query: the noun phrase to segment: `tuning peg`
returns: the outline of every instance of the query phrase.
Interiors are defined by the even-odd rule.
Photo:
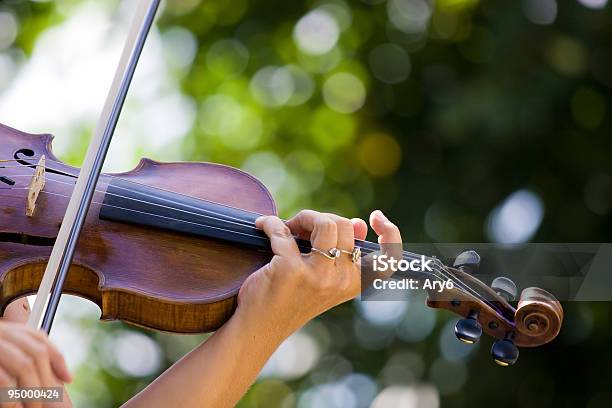
[[[481,258],[477,252],[473,250],[467,250],[460,253],[455,259],[453,266],[462,271],[471,274],[476,273],[478,270]]]
[[[482,334],[482,328],[480,324],[477,319],[477,313],[472,312],[465,318],[458,321],[455,326],[455,334],[458,339],[465,343],[469,344],[473,344],[477,342],[480,338]]]
[[[518,292],[516,284],[510,279],[505,277],[498,277],[493,280],[491,287],[497,294],[501,296],[509,302],[513,301],[516,299]]]
[[[519,356],[519,351],[515,344],[514,344],[512,340],[512,336],[507,336],[502,340],[497,340],[493,345],[491,351],[494,361],[498,364],[502,366],[506,366],[513,365],[517,360]]]

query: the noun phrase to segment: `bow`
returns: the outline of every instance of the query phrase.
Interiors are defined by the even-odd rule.
[[[55,243],[38,291],[36,300],[28,322],[29,327],[41,328],[49,334],[59,302],[63,286],[71,264],[78,239],[87,214],[118,119],[143,48],[161,0],[141,0],[135,16],[111,86],[95,130],[93,138],[89,146]]]

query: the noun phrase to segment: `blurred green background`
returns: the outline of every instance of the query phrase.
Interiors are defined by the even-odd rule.
[[[149,39],[117,131],[107,165],[107,171],[130,170],[142,155],[163,161],[182,160],[214,161],[239,167],[256,175],[270,188],[285,218],[303,208],[338,212],[349,217],[366,217],[375,207],[383,210],[400,226],[405,240],[412,242],[611,242],[612,179],[610,89],[612,85],[612,16],[606,0],[534,0],[510,1],[446,0],[332,0],[297,2],[252,0],[215,1],[173,0],[163,3],[158,22]],[[518,365],[504,369],[491,362],[489,337],[472,347],[459,343],[453,335],[454,315],[428,309],[418,294],[406,302],[350,302],[327,313],[287,340],[267,365],[260,378],[241,402],[240,407],[612,407],[610,304],[565,302],[566,319],[561,334],[550,346],[522,350]],[[0,122],[30,132],[55,133],[54,151],[65,161],[79,166],[116,66],[135,2],[69,0],[49,1],[0,1]],[[77,406],[119,406],[204,338],[200,336],[165,335],[138,330],[120,323],[100,324],[95,305],[65,296],[52,336],[65,353],[77,380],[68,389]]]

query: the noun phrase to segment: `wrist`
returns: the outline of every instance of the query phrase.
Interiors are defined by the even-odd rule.
[[[288,330],[286,326],[275,321],[272,317],[270,313],[255,313],[239,306],[232,317],[227,324],[235,326],[242,336],[252,342],[256,345],[263,346],[272,352],[290,335],[292,331]]]

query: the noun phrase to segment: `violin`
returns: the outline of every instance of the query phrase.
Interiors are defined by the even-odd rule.
[[[102,320],[117,320],[149,329],[178,333],[198,333],[216,330],[229,319],[236,306],[238,289],[249,275],[270,261],[272,255],[267,236],[253,224],[260,215],[277,215],[277,207],[268,189],[252,175],[238,169],[214,163],[185,162],[163,163],[143,158],[135,169],[125,173],[100,174],[62,292],[89,299],[100,307]],[[52,135],[33,135],[0,125],[0,263],[0,307],[2,311],[14,298],[37,293],[80,169],[61,162],[51,151]],[[431,290],[427,302],[429,307],[449,310],[461,317],[455,328],[456,337],[467,343],[476,343],[483,331],[497,340],[491,350],[495,361],[502,365],[512,365],[518,358],[518,347],[535,347],[549,342],[558,335],[563,319],[562,307],[552,294],[538,288],[528,288],[522,291],[517,304],[512,303],[517,294],[516,286],[507,278],[497,278],[491,287],[472,276],[481,261],[475,251],[466,251],[458,256],[452,266],[443,265],[437,258],[432,258],[436,267],[429,277],[438,280],[452,280],[454,288],[445,290],[443,297]],[[356,239],[357,254],[367,255],[381,250],[378,244]],[[307,253],[311,248],[308,241],[297,239],[300,250]],[[408,260],[422,257],[404,250],[402,257]]]

